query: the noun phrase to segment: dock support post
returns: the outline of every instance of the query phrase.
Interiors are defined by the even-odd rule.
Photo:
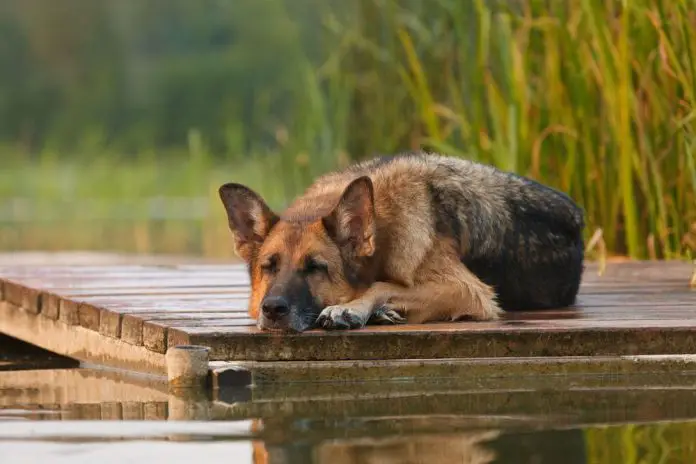
[[[204,389],[208,381],[209,371],[209,348],[204,346],[192,345],[178,345],[167,349],[166,358],[168,380],[170,388],[181,389]]]
[[[178,345],[167,349],[166,358],[169,392],[169,420],[210,420],[210,402],[208,397],[209,375],[209,347],[194,345]]]

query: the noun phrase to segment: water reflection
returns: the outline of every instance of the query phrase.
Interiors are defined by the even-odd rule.
[[[116,463],[136,459],[140,462],[155,451],[169,462],[189,462],[196,454],[209,460],[218,457],[237,463],[269,464],[476,463],[686,463],[696,462],[696,382],[691,375],[661,376],[650,381],[642,377],[576,380],[565,390],[459,390],[451,386],[421,384],[420,390],[404,388],[400,395],[388,390],[380,396],[372,389],[352,385],[350,396],[337,386],[334,395],[315,395],[319,388],[261,387],[248,391],[220,391],[214,394],[187,394],[169,391],[161,381],[145,377],[124,379],[114,372],[85,369],[56,370],[0,372],[0,451],[5,456],[25,456],[27,460],[2,462],[57,461],[71,455],[71,464],[119,457]]]
[[[496,430],[453,434],[424,434],[386,437],[369,437],[327,440],[317,443],[305,443],[299,442],[284,446],[264,444],[257,444],[255,464],[263,464],[298,463],[302,462],[318,464],[350,464],[431,463],[435,464],[454,463],[484,464],[496,462],[496,451],[488,444],[501,433]]]
[[[254,449],[254,464],[312,463],[317,464],[428,463],[436,464],[455,463],[531,463],[537,464],[574,463],[612,464],[619,463],[696,463],[696,421],[670,423],[630,424],[579,427],[575,428],[527,431],[496,429],[456,433],[410,434],[395,436],[351,438],[336,437],[315,442],[300,440],[285,444],[257,442]]]

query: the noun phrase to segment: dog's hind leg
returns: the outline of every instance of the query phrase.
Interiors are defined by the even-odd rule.
[[[494,290],[479,279],[454,256],[440,264],[435,270],[433,261],[427,264],[428,269],[421,270],[425,280],[420,280],[412,287],[392,292],[389,298],[375,310],[373,318],[378,323],[382,312],[389,314],[396,313],[404,317],[408,323],[417,324],[430,322],[453,321],[461,319],[469,319],[481,321],[497,320],[502,311],[496,301]]]

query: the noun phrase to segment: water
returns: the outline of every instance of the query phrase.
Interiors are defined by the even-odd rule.
[[[696,463],[696,373],[622,376],[577,376],[559,381],[541,377],[538,382],[520,382],[518,389],[485,381],[478,387],[469,380],[465,384],[421,381],[396,383],[267,385],[248,390],[224,390],[210,396],[171,395],[161,380],[94,368],[76,367],[56,358],[62,368],[48,368],[42,353],[31,352],[36,365],[27,365],[23,353],[9,353],[7,339],[0,340],[0,417],[0,463],[109,463],[152,462],[180,463],[213,462],[268,464],[477,463]]]

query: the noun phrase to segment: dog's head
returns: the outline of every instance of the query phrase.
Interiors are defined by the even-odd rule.
[[[249,304],[249,313],[262,329],[300,332],[312,327],[322,309],[329,306],[348,302],[356,296],[356,292],[366,284],[369,262],[375,251],[375,218],[372,181],[367,177],[360,177],[350,183],[325,211],[300,218],[291,216],[282,217],[273,212],[259,195],[247,187],[236,183],[220,186],[219,193],[227,214],[236,252],[248,265],[252,289]]]

